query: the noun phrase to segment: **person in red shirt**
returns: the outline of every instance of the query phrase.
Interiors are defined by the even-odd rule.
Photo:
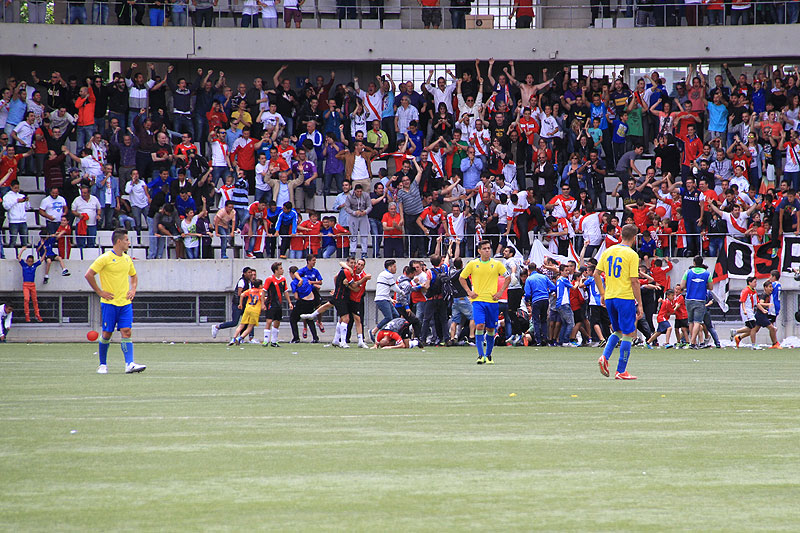
[[[388,205],[388,210],[383,216],[381,221],[383,228],[385,257],[390,258],[403,257],[403,247],[402,236],[404,225],[402,213],[398,211],[396,202],[390,202]]]
[[[687,132],[686,136],[681,138],[684,144],[683,158],[681,165],[681,179],[685,180],[692,175],[692,166],[695,161],[703,153],[703,142],[696,134],[696,127],[694,123],[687,125]]]
[[[683,288],[678,284],[674,290],[674,297],[672,301],[675,317],[675,321],[676,339],[678,344],[682,343],[687,344],[689,339],[688,332],[688,312],[686,308],[685,299],[683,295]]]
[[[533,0],[514,0],[512,12],[509,16],[509,20],[512,16],[516,16],[516,20],[515,27],[519,29],[527,28],[531,28],[534,16],[535,16],[533,8]]]
[[[300,223],[297,229],[298,233],[302,233],[304,236],[304,249],[310,249],[311,254],[317,255],[321,246],[321,238],[320,233],[322,225],[319,220],[319,216],[317,212],[313,210],[308,210],[309,219]]]
[[[55,237],[58,244],[59,256],[65,259],[69,259],[71,251],[71,243],[72,229],[68,219],[66,216],[62,216],[61,219],[60,224],[56,232]]]
[[[367,262],[363,259],[359,259],[352,271],[346,263],[340,263],[345,269],[345,277],[350,288],[349,301],[348,303],[350,314],[353,318],[350,324],[354,323],[357,334],[358,344],[359,348],[369,348],[364,341],[362,318],[364,314],[364,303],[363,299],[366,289],[367,282],[371,279],[371,275],[363,272]],[[348,329],[348,336],[351,330]]]
[[[639,198],[635,206],[628,205],[627,209],[631,211],[634,219],[634,222],[641,232],[647,231],[648,224],[649,220],[648,215],[654,207],[653,204],[646,204],[643,198]]]
[[[249,126],[245,126],[242,130],[242,136],[235,141],[232,147],[231,158],[237,168],[243,171],[248,182],[249,194],[254,196],[255,192],[255,168],[256,164],[255,151],[260,148],[264,140],[257,141],[251,137],[251,131]]]
[[[335,217],[331,216],[332,222],[333,232],[336,237],[337,258],[346,258],[349,253],[349,237],[346,236],[350,235],[349,230],[338,224]]]
[[[667,349],[672,348],[670,342],[672,330],[673,329],[669,321],[670,316],[675,314],[675,310],[672,299],[674,296],[674,290],[668,289],[665,293],[665,298],[659,299],[660,303],[660,308],[657,317],[657,330],[648,340],[648,344],[653,344],[661,334],[666,334],[666,343],[663,347]]]
[[[264,227],[267,223],[268,211],[268,204],[265,197],[259,201],[251,203],[248,209],[249,215],[248,221],[244,225],[242,234],[245,241],[246,250],[247,254],[247,258],[254,258],[253,250],[255,245],[256,235],[260,227]]]
[[[289,258],[294,259],[302,259],[306,254],[308,247],[308,239],[300,235],[296,234],[290,238]],[[302,214],[298,212],[298,233],[300,233],[299,226],[302,222]]]
[[[193,143],[191,134],[187,133],[182,133],[182,142],[176,145],[174,152],[176,164],[179,168],[187,168],[189,161],[189,154],[192,153],[197,154],[198,152],[197,146]]]
[[[417,224],[425,235],[429,237],[428,253],[433,255],[436,245],[436,240],[440,233],[445,214],[438,204],[432,203],[423,210],[417,218]]]
[[[219,127],[227,128],[228,118],[222,109],[220,102],[215,100],[212,104],[212,109],[205,114],[208,122],[208,131],[214,131]]]
[[[673,269],[673,265],[669,259],[664,259],[656,258],[652,260],[652,265],[650,269],[650,276],[654,279],[655,283],[661,287],[661,292],[669,288],[667,280],[667,272],[669,272]],[[659,298],[663,297],[663,294],[656,296]],[[666,261],[666,266],[664,266],[664,261]]]
[[[30,150],[22,154],[16,154],[16,147],[13,145],[7,145],[6,150],[7,155],[0,156],[0,187],[10,187],[10,183],[17,179],[17,175],[19,166],[19,161],[34,154],[34,152]]]

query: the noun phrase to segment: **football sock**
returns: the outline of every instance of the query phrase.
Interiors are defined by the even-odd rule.
[[[363,334],[358,334],[357,336],[359,345],[360,344],[363,344],[364,342]]]
[[[617,367],[617,372],[622,373],[626,372],[626,368],[631,349],[631,337],[623,337],[620,343],[620,355]]]
[[[124,356],[125,363],[129,364],[134,362],[134,351],[132,339],[128,338],[122,338],[120,346]]]
[[[620,337],[614,332],[608,337],[607,342],[604,348],[603,355],[607,360],[610,359],[611,356],[618,343],[620,342]]]
[[[273,327],[272,330],[272,342],[274,343],[278,343],[279,335],[279,328]]]
[[[319,312],[315,310],[315,311],[311,313],[311,319],[314,320],[318,318],[319,314]]]
[[[495,331],[492,329],[487,329],[485,334],[486,344],[486,355],[490,357],[491,356],[495,341]]]
[[[484,330],[476,330],[475,340],[479,358],[484,356]]]
[[[339,342],[341,334],[341,324],[340,322],[336,324],[336,325],[334,333],[333,343],[336,344]]]
[[[101,365],[107,365],[107,354],[109,347],[110,339],[105,339],[101,336],[99,342],[99,348],[98,352],[99,356],[99,361]]]
[[[266,328],[264,330],[264,342],[269,342],[270,340],[270,330]]]

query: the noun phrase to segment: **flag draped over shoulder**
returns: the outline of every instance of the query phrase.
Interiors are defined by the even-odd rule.
[[[729,308],[727,301],[729,293],[728,264],[727,243],[728,239],[726,238],[725,243],[720,247],[713,275],[712,284],[712,296],[724,313],[728,313]]]

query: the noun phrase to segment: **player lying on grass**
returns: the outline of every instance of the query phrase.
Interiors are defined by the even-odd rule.
[[[242,317],[234,335],[229,344],[229,346],[234,344],[239,345],[250,333],[258,324],[260,315],[264,309],[264,297],[262,288],[263,280],[257,279],[252,282],[252,288],[242,292],[240,298],[240,307],[244,307],[244,311]]]
[[[388,349],[416,347],[418,344],[416,340],[411,340],[411,324],[403,318],[395,318],[390,321],[379,330],[376,337],[376,341],[372,348],[376,349],[380,348],[384,349]]]

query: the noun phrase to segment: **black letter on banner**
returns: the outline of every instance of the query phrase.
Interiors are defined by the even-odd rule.
[[[792,264],[800,266],[800,237],[789,236],[785,236],[784,239],[783,253],[782,270],[787,271],[792,269]]]
[[[772,270],[778,269],[780,264],[781,252],[781,247],[776,247],[771,243],[767,243],[755,246],[754,262],[755,270],[755,276],[762,279],[769,277]]]
[[[746,278],[752,275],[753,271],[753,250],[751,246],[734,239],[729,239],[728,250],[728,273],[730,278]]]

